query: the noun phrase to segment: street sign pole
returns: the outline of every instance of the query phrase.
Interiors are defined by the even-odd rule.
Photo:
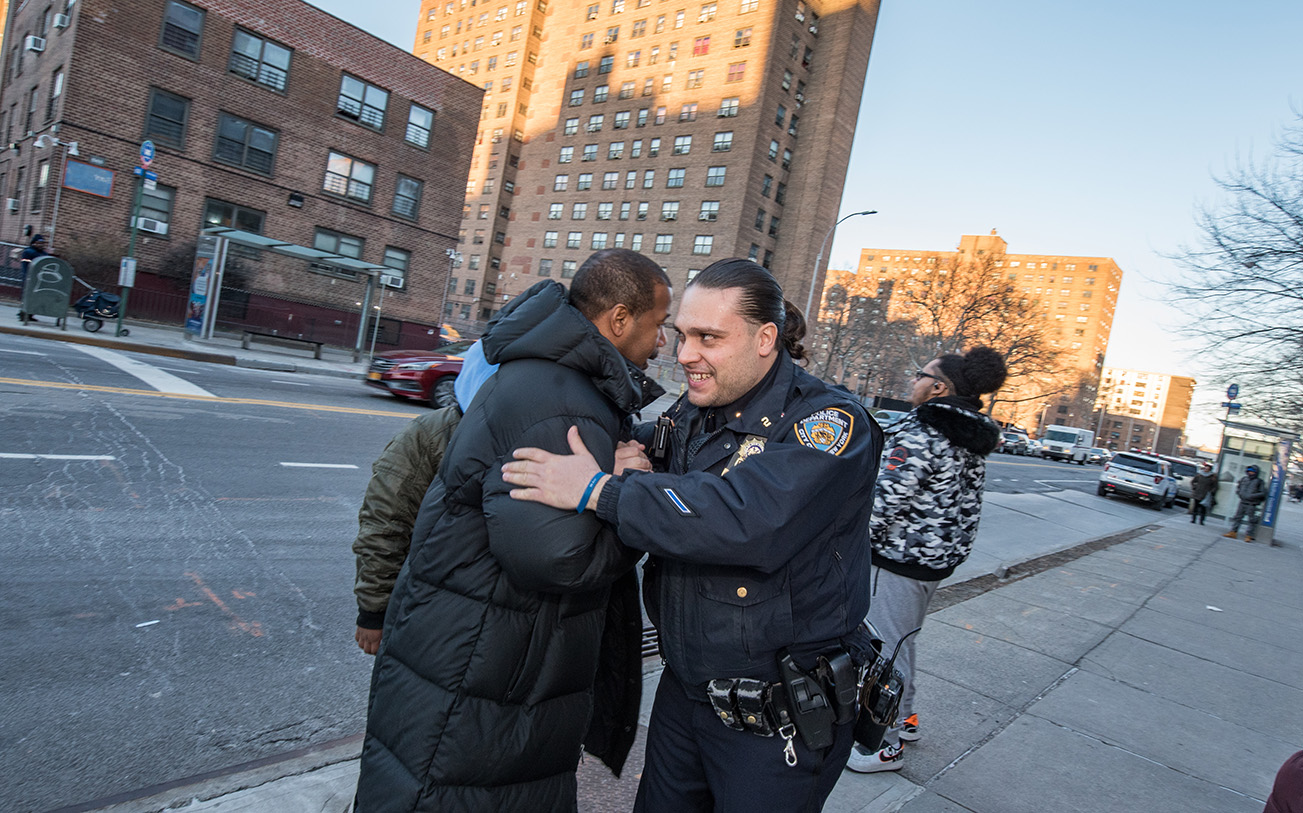
[[[1222,470],[1222,463],[1224,452],[1227,423],[1234,409],[1237,413],[1241,405],[1235,401],[1240,389],[1238,384],[1232,383],[1228,388],[1226,393],[1227,401],[1221,404],[1226,408],[1226,415],[1223,421],[1223,428],[1218,452],[1216,472],[1216,476],[1219,483]]]
[[[130,291],[134,284],[134,273],[136,265],[135,248],[139,213],[146,181],[158,178],[155,174],[148,171],[155,156],[155,147],[152,141],[147,140],[141,143],[139,155],[141,167],[134,169],[138,177],[131,214],[131,224],[128,251],[123,264],[123,271],[120,275],[121,297],[115,335],[120,336],[126,335],[122,325],[127,310]],[[125,269],[130,268],[130,273]]]

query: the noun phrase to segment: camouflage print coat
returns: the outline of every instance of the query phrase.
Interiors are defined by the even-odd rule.
[[[987,416],[957,403],[968,399],[944,398],[922,404],[902,419],[888,436],[876,486],[870,536],[874,564],[902,576],[922,581],[939,581],[950,575],[969,555],[977,531],[984,487],[985,459],[997,446],[1000,435],[999,426]]]

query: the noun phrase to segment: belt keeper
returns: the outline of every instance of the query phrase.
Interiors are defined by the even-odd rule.
[[[594,475],[587,485],[576,509],[576,513],[581,514],[583,513],[590,498],[596,486],[606,474],[600,471]]]

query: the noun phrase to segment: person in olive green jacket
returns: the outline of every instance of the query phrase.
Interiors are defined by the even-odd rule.
[[[379,648],[385,614],[395,582],[409,551],[413,528],[421,502],[441,463],[450,438],[462,415],[457,404],[418,416],[393,437],[372,467],[373,474],[368,484],[359,514],[359,533],[352,546],[357,558],[354,590],[358,605],[356,640],[360,648],[369,655],[375,655]]]

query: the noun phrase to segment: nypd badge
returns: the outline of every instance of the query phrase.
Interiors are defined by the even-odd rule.
[[[754,435],[748,435],[740,444],[737,452],[727,467],[721,472],[721,476],[728,473],[728,471],[735,467],[748,457],[764,450],[766,442],[766,438]]]
[[[854,420],[851,414],[839,408],[829,408],[814,413],[796,424],[795,430],[798,441],[803,445],[839,456],[851,439]]]

